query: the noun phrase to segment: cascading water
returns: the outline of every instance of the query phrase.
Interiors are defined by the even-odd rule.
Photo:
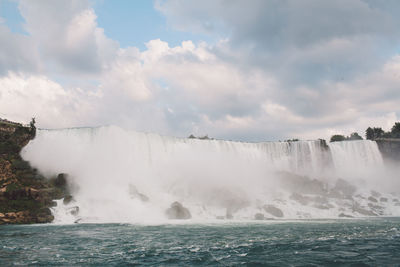
[[[60,200],[53,210],[55,221],[65,223],[77,221],[86,222],[161,222],[168,219],[166,211],[175,200],[189,210],[193,220],[204,220],[232,218],[237,219],[298,218],[330,218],[340,216],[399,215],[398,199],[395,195],[370,191],[375,187],[376,174],[383,169],[383,162],[375,143],[370,141],[341,142],[326,146],[322,141],[273,142],[254,143],[176,138],[130,131],[111,126],[107,127],[54,130],[39,130],[36,138],[23,149],[22,156],[47,176],[63,172],[69,174],[69,183],[75,201],[65,205]]]

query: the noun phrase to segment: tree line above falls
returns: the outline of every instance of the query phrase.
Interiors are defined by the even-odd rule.
[[[382,128],[378,127],[368,127],[365,132],[365,138],[368,140],[375,140],[380,138],[395,139],[400,139],[400,122],[396,122],[391,129],[391,131],[385,132]],[[342,141],[363,140],[363,139],[356,131],[349,136],[347,136],[336,134],[331,137],[330,142]]]

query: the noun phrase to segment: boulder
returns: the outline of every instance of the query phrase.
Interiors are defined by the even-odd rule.
[[[66,195],[63,200],[63,204],[66,205],[70,204],[71,203],[75,202],[75,200],[73,196],[71,195]]]
[[[77,216],[79,212],[79,207],[77,206],[75,206],[70,208],[69,207],[68,211],[71,215],[76,216]]]
[[[191,217],[190,211],[186,208],[179,202],[176,201],[171,204],[171,207],[166,210],[166,214],[168,218],[169,219],[190,219]]]
[[[276,217],[279,217],[280,218],[284,216],[284,215],[281,209],[274,207],[276,206],[270,205],[264,205],[263,207],[264,211]]]
[[[377,216],[377,214],[360,206],[360,205],[356,203],[357,204],[354,204],[352,208],[353,212],[356,212],[362,215],[367,216]]]
[[[375,197],[371,196],[367,198],[369,199],[368,200],[372,202],[377,203],[378,201]]]

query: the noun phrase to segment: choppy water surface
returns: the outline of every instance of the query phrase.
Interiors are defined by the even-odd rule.
[[[359,266],[368,265],[379,266],[400,264],[400,218],[380,218],[359,220],[269,222],[263,223],[195,224],[149,226],[122,224],[91,224],[12,226],[0,226],[0,266],[17,265],[112,265],[177,265],[181,266],[200,265],[234,266],[243,264],[252,265],[282,266],[339,265]]]

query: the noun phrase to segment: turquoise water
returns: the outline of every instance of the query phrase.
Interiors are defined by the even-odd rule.
[[[334,220],[255,223],[201,224],[166,225],[150,226],[123,224],[91,224],[57,225],[0,226],[0,266],[19,265],[54,265],[58,266],[85,265],[155,265],[178,266],[207,265],[228,266],[246,265],[261,266],[316,266],[320,265],[329,266],[345,265],[352,266],[400,266],[400,218],[378,218],[361,220]]]

